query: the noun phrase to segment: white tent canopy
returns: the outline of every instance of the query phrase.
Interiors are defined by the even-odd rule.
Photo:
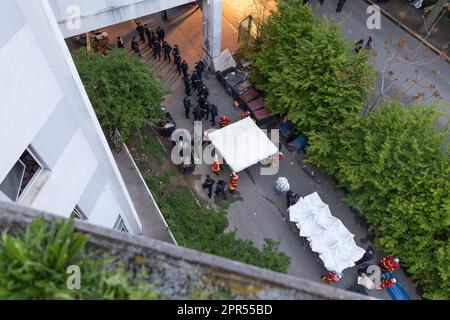
[[[331,215],[329,208],[320,198],[316,191],[314,193],[301,199],[295,204],[288,209],[291,222],[295,223],[300,230],[300,236],[307,238],[313,251],[317,252],[328,270],[340,273],[346,268],[354,266],[356,261],[360,259],[364,254],[365,250],[357,246],[353,238],[354,236],[342,223],[339,219]]]
[[[229,125],[223,128],[210,133],[208,137],[218,153],[224,158],[226,162],[234,172],[239,172],[277,153],[278,149],[267,136],[254,122],[250,117],[244,119]]]

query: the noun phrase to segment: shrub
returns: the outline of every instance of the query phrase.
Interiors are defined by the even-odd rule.
[[[126,272],[123,266],[112,267],[113,258],[103,258],[99,259],[86,254],[84,248],[88,237],[74,231],[74,220],[63,221],[59,224],[54,221],[50,224],[41,216],[31,223],[26,230],[19,230],[14,236],[7,231],[3,231],[0,243],[0,299],[19,299],[23,300],[34,299],[155,299],[160,298],[150,286],[144,283],[146,275],[143,269],[138,277],[138,282],[134,281],[131,273]],[[66,273],[67,269],[71,264],[79,267],[81,271],[81,289],[70,290],[67,285],[67,280],[70,274]]]
[[[283,273],[287,272],[291,259],[285,254],[278,251],[279,243],[266,238],[262,251],[255,247],[252,241],[237,239],[234,232],[224,233],[228,226],[226,211],[229,203],[224,200],[218,209],[207,209],[203,201],[197,202],[191,190],[186,187],[177,187],[176,191],[171,190],[169,175],[161,177],[145,177],[146,181],[156,198],[157,202],[167,221],[179,245],[249,264]]]
[[[438,131],[435,125],[440,113],[432,106],[413,106],[405,108],[396,101],[363,117],[355,118],[349,128],[340,135],[340,149],[338,161],[338,177],[341,183],[348,186],[351,192],[347,200],[357,207],[364,214],[376,236],[378,245],[386,251],[400,258],[403,265],[411,274],[414,281],[424,289],[425,297],[432,298],[450,298],[450,244],[449,240],[450,214],[450,164],[446,140],[446,130]]]

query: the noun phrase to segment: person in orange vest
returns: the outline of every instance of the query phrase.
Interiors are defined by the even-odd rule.
[[[237,174],[233,172],[234,173],[230,174],[230,192],[234,192],[234,191],[237,187],[238,182],[240,178],[241,177]]]
[[[337,274],[331,271],[325,275],[322,276],[321,280],[323,283],[331,285],[341,280],[343,276],[341,275],[343,274]]]
[[[399,260],[400,259],[395,258],[392,256],[387,256],[380,260],[379,264],[380,268],[384,270],[385,271],[392,272],[399,268],[400,265]]]
[[[242,113],[240,117],[241,120],[246,118],[250,116],[251,113],[249,111],[245,111],[247,112]]]
[[[231,123],[231,119],[228,116],[224,115],[219,118],[219,124],[221,128],[222,128],[230,124]]]
[[[221,171],[221,165],[219,161],[217,156],[216,155],[214,161],[212,165],[212,170],[214,174],[219,175]]]
[[[390,277],[384,280],[383,281],[380,286],[381,289],[385,289],[393,287],[396,283],[397,281],[397,279],[393,277]]]

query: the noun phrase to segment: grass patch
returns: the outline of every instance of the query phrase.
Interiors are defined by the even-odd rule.
[[[140,144],[137,150],[138,153],[142,155],[149,155],[157,161],[158,165],[162,165],[165,161],[167,159],[167,155],[165,150],[161,144],[155,136],[150,136],[152,135],[144,134],[146,135],[141,135],[140,140]]]
[[[279,272],[286,273],[290,263],[290,257],[278,251],[279,243],[266,238],[262,251],[256,247],[252,241],[237,239],[235,232],[224,233],[228,225],[226,210],[229,206],[228,201],[223,201],[218,209],[207,209],[205,201],[200,199],[200,207],[188,187],[179,187],[174,191],[170,183],[171,172],[159,177],[145,177],[146,182],[155,196],[156,200],[168,223],[179,245],[234,260]]]

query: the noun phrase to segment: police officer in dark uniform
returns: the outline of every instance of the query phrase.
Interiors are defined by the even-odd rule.
[[[144,30],[146,37],[147,35],[147,39],[148,39],[151,33],[151,31],[148,25],[149,24],[144,24]]]
[[[182,72],[184,73],[182,74],[186,77],[188,75],[188,71],[189,67],[186,61],[187,60],[183,60],[180,67]]]
[[[188,75],[186,76],[184,76],[183,81],[184,81],[185,89],[185,93],[187,96],[191,96],[191,92],[190,79]]]
[[[218,109],[216,105],[212,104],[211,105],[210,111],[211,117],[211,125],[214,126],[216,125],[216,118],[218,115]]]
[[[196,84],[197,90],[201,90],[199,89],[203,87],[203,82],[199,75],[197,74],[196,80]]]
[[[192,86],[196,91],[198,88],[197,86],[198,82],[197,83],[198,77],[197,72],[195,69],[192,74],[191,79]]]
[[[163,46],[164,56],[164,61],[169,60],[169,63],[171,63],[171,59],[170,54],[172,50],[172,47],[166,42],[168,41],[165,41]]]
[[[199,94],[200,94],[204,95],[206,99],[208,98],[209,94],[209,89],[205,86],[207,85],[202,85],[204,86],[200,87],[200,89],[198,89]]]
[[[123,41],[122,37],[118,36],[120,37],[117,37],[117,45],[119,49],[123,49],[124,47],[124,39]]]
[[[148,44],[148,45],[151,49],[152,45],[152,32],[148,26],[145,29],[145,33],[147,38]]]
[[[137,55],[141,57],[141,53],[139,47],[138,40],[137,42],[136,37],[133,37],[132,41],[131,42],[131,47],[132,49]]]
[[[182,74],[181,73],[181,58],[179,54],[175,56],[174,61],[178,71],[178,75]]]
[[[205,101],[204,108],[203,108],[205,112],[205,120],[208,120],[211,108],[211,106],[209,102],[207,101]]]
[[[148,35],[147,34],[149,45],[150,48],[154,49],[154,45],[156,41],[156,39],[155,35],[153,31],[150,31]]]
[[[145,30],[143,26],[139,23],[136,29],[140,37],[140,40],[143,42],[145,42]]]
[[[158,25],[157,32],[158,40],[162,45],[165,41],[165,33],[164,29],[163,29],[159,26]]]
[[[154,52],[154,58],[155,60],[158,55],[158,60],[161,60],[161,47],[159,42],[157,41],[154,42],[154,48],[153,46]]]
[[[338,3],[337,7],[336,12],[341,12],[342,9],[346,1],[347,0],[339,0]]]
[[[206,105],[207,100],[205,96],[201,94],[200,93],[197,97],[197,102],[200,107],[200,108],[204,109],[205,107],[205,103]]]
[[[195,65],[195,67],[194,67],[198,74],[200,79],[202,79],[202,76],[205,66],[204,62],[202,60],[198,61]]]
[[[201,121],[202,119],[202,113],[203,113],[201,108],[200,108],[197,104],[193,110],[194,120],[195,121]]]
[[[215,180],[211,179],[209,175],[207,175],[206,179],[202,185],[203,189],[208,189],[208,197],[211,198],[212,196],[212,190],[214,183],[215,185]]]
[[[225,191],[225,188],[227,184],[227,182],[223,180],[219,180],[216,185],[215,195],[216,193],[217,197],[220,193],[224,198],[226,200],[227,198]]]
[[[133,37],[131,43],[131,49],[134,51],[136,51],[136,48],[139,48],[139,45],[136,39],[136,37]]]
[[[180,55],[180,51],[177,44],[175,44],[173,48],[173,50],[172,52],[174,59],[176,55]]]
[[[185,111],[185,115],[187,119],[190,119],[190,115],[189,117],[191,107],[192,107],[191,101],[189,97],[185,97],[183,101]]]

